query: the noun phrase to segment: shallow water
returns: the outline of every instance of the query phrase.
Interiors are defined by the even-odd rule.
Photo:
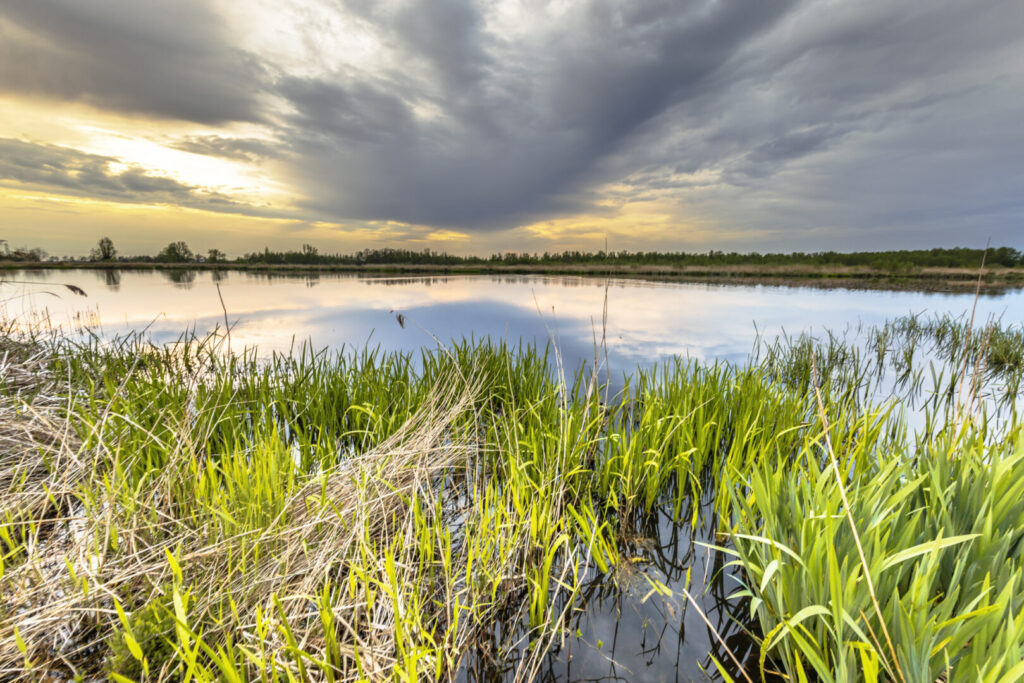
[[[502,338],[515,342],[555,342],[568,369],[594,358],[595,341],[602,338],[602,317],[607,294],[607,353],[612,376],[677,355],[741,362],[747,359],[758,333],[769,339],[781,333],[844,331],[911,313],[970,313],[972,294],[652,282],[634,280],[572,277],[502,276],[387,277],[344,274],[272,275],[242,272],[52,270],[5,273],[0,299],[10,316],[45,313],[53,324],[72,325],[75,320],[93,322],[105,337],[143,330],[156,343],[171,342],[190,329],[202,334],[224,325],[225,314],[217,290],[218,283],[232,328],[232,348],[257,347],[261,354],[284,351],[308,340],[315,348],[378,345],[385,350],[413,351],[464,337]],[[1024,321],[1024,290],[984,296],[978,302],[977,320],[1000,315],[1006,323]],[[79,286],[88,296],[76,296],[61,284]]]
[[[201,335],[224,325],[226,307],[234,350],[253,346],[261,356],[309,342],[315,349],[379,345],[383,350],[412,352],[469,336],[554,344],[568,370],[594,360],[595,346],[605,335],[611,378],[678,356],[743,363],[760,335],[769,340],[780,334],[850,332],[907,314],[970,314],[974,295],[772,286],[745,286],[532,276],[372,277],[342,274],[283,276],[240,272],[72,271],[23,271],[4,275],[1,299],[8,315],[69,327],[85,322],[105,338],[141,331],[155,343],[167,343],[192,330]],[[547,655],[536,677],[554,681],[702,681],[715,672],[708,653],[728,664],[715,632],[722,634],[740,658],[751,654],[733,616],[744,622],[744,604],[724,599],[741,587],[723,566],[727,559],[692,541],[716,542],[711,522],[694,531],[660,514],[628,533],[628,577],[592,576],[561,643]],[[516,667],[515,656],[497,661],[484,648],[468,656],[459,678],[468,682],[506,680]],[[975,317],[980,323],[993,316],[1017,325],[1024,320],[1024,291],[982,296]],[[696,608],[686,602],[683,589],[689,590],[715,628],[711,631]],[[515,621],[492,635],[501,640],[523,628]],[[75,296],[64,284],[80,287],[88,297]],[[650,589],[658,583],[668,586],[671,596]],[[607,302],[607,323],[601,323]]]
[[[570,614],[563,638],[547,653],[534,677],[542,681],[645,681],[653,683],[677,683],[718,679],[712,655],[738,680],[741,676],[722,644],[750,671],[756,671],[757,650],[738,624],[750,621],[747,600],[726,599],[741,588],[734,569],[725,566],[730,558],[706,547],[723,542],[715,538],[710,499],[701,504],[703,520],[697,530],[675,522],[665,509],[657,511],[625,533],[622,549],[626,564],[617,577],[594,573],[584,584]],[[524,654],[525,639],[518,650],[498,661],[486,644],[468,656],[457,680],[461,683],[477,683],[511,680]],[[524,629],[507,628],[495,635],[499,641],[509,633],[525,638]],[[685,591],[689,592],[696,605],[688,601]]]

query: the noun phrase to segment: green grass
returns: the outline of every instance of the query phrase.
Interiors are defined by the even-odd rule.
[[[473,650],[487,642],[499,658],[519,651],[516,674],[528,679],[560,639],[588,577],[628,572],[622,552],[637,521],[667,510],[685,530],[712,519],[744,582],[736,596],[750,599],[750,618],[739,625],[758,640],[764,666],[796,680],[1019,680],[1024,674],[1024,566],[1024,458],[1016,416],[1019,328],[996,325],[970,334],[964,321],[938,321],[924,332],[906,319],[872,331],[861,349],[838,337],[785,339],[765,345],[747,367],[679,360],[630,375],[615,396],[592,369],[582,368],[563,384],[550,369],[555,358],[535,347],[471,341],[415,356],[373,350],[329,354],[308,348],[260,362],[253,354],[225,355],[216,336],[155,349],[134,338],[107,345],[3,335],[4,380],[0,406],[0,515],[0,678],[38,678],[46,671],[134,680],[450,680]],[[925,428],[911,430],[901,404],[924,394]],[[722,675],[758,677],[719,657]],[[815,370],[821,375],[822,411],[814,402]],[[879,386],[900,400],[878,404]]]

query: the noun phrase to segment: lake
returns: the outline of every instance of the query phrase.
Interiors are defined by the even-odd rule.
[[[555,344],[569,369],[594,358],[594,349],[604,333],[612,377],[677,356],[743,363],[759,337],[831,331],[856,335],[859,327],[878,324],[909,313],[970,315],[973,295],[777,286],[747,286],[594,279],[578,277],[494,276],[392,277],[343,274],[289,275],[236,272],[57,270],[13,272],[5,277],[3,300],[7,315],[37,323],[41,315],[53,325],[91,325],[104,339],[139,331],[158,344],[168,343],[191,331],[201,334],[223,327],[226,314],[235,351],[247,346],[263,356],[308,342],[316,348],[379,346],[384,350],[410,352],[469,337]],[[726,661],[715,632],[721,633],[740,656],[756,659],[757,653],[734,625],[747,609],[746,604],[725,598],[739,587],[723,557],[694,542],[717,543],[715,519],[708,517],[696,528],[687,528],[660,514],[622,532],[628,574],[617,583],[597,574],[584,581],[583,608],[569,621],[564,640],[545,660],[538,677],[545,680],[702,680],[710,667],[708,652]],[[994,316],[1015,325],[1024,319],[1024,293],[1017,291],[980,297],[975,318],[980,323]],[[510,664],[471,654],[458,674],[459,681],[503,680]],[[685,609],[683,588],[697,596],[713,631],[698,611]],[[651,594],[649,579],[669,588],[671,595]],[[77,296],[63,285],[78,287],[88,296]]]
[[[750,353],[759,334],[769,340],[782,333],[855,332],[858,325],[872,325],[909,313],[971,313],[973,294],[818,288],[763,285],[752,286],[656,282],[605,278],[489,275],[401,277],[330,273],[282,275],[250,272],[55,270],[51,271],[16,271],[6,275],[3,299],[8,315],[20,317],[45,311],[53,325],[87,320],[105,338],[141,330],[156,344],[168,343],[190,330],[202,334],[224,325],[226,307],[234,350],[254,346],[262,356],[309,341],[315,348],[379,346],[384,350],[412,351],[466,337],[556,344],[568,369],[594,358],[595,337],[601,340],[603,311],[607,300],[606,347],[612,375],[652,365],[675,355],[743,363]],[[1024,321],[1024,290],[984,295],[978,300],[977,321],[1000,316],[1006,323]],[[75,285],[86,292],[86,298],[72,294],[60,285]]]

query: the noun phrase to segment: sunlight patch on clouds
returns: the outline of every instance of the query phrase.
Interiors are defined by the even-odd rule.
[[[100,111],[88,105],[72,103],[54,109],[52,102],[30,98],[0,97],[0,137],[10,136],[28,142],[40,142],[85,153],[113,158],[108,167],[114,174],[138,168],[150,176],[171,178],[185,184],[219,192],[243,203],[285,205],[293,201],[295,194],[291,187],[262,165],[183,151],[174,147],[180,141],[211,134],[210,128],[190,123],[161,121]],[[218,135],[236,135],[260,139],[264,134],[261,128],[248,123],[217,129]]]
[[[459,242],[468,240],[472,237],[467,233],[451,230],[436,230],[426,234],[422,239],[424,241],[451,242]]]
[[[98,129],[90,144],[84,151],[118,158],[121,162],[115,165],[127,167],[138,166],[145,168],[149,173],[161,175],[228,194],[241,201],[257,199],[262,202],[274,201],[281,202],[286,199],[275,186],[262,178],[260,169],[251,164],[176,150],[146,138],[122,136]]]
[[[216,0],[215,4],[219,14],[225,18],[238,40],[237,46],[253,54],[258,54],[292,76],[313,77],[354,70],[369,71],[395,65],[388,63],[390,55],[383,36],[369,24],[341,10],[338,4],[321,0],[305,0],[301,3],[264,0],[241,3],[234,0]]]
[[[622,248],[622,243],[628,243],[631,248],[643,248],[645,244],[652,248],[663,248],[665,244],[680,243],[696,243],[708,241],[716,236],[715,226],[680,215],[677,208],[667,203],[649,202],[637,202],[606,213],[564,217],[535,222],[519,230],[530,237],[532,242],[546,249],[546,244],[563,245],[577,244],[590,249],[603,248],[603,242],[607,238],[611,249]]]

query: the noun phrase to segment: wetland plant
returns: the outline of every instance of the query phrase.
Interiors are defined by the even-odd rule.
[[[305,347],[261,361],[252,353],[225,353],[216,338],[188,338],[159,349],[136,337],[110,342],[33,338],[9,328],[3,336],[0,396],[0,677],[38,679],[51,674],[120,680],[328,681],[474,679],[466,662],[486,660],[507,679],[530,680],[558,647],[597,586],[636,580],[637,530],[662,517],[676,527],[672,537],[693,549],[695,529],[709,528],[715,551],[733,560],[718,569],[718,589],[733,581],[729,622],[751,647],[738,654],[721,638],[703,664],[716,677],[753,680],[771,671],[793,680],[1015,681],[1024,676],[1024,459],[1015,407],[1020,384],[1020,330],[992,323],[981,336],[958,330],[956,321],[913,318],[873,329],[861,347],[839,337],[782,339],[768,344],[745,366],[678,360],[632,374],[614,395],[590,367],[561,382],[546,351],[471,340],[415,356],[369,349],[329,353]],[[932,396],[913,430],[909,394]],[[682,609],[701,609],[684,569]],[[645,599],[675,590],[648,573]],[[924,360],[932,364],[933,390],[925,390]]]

